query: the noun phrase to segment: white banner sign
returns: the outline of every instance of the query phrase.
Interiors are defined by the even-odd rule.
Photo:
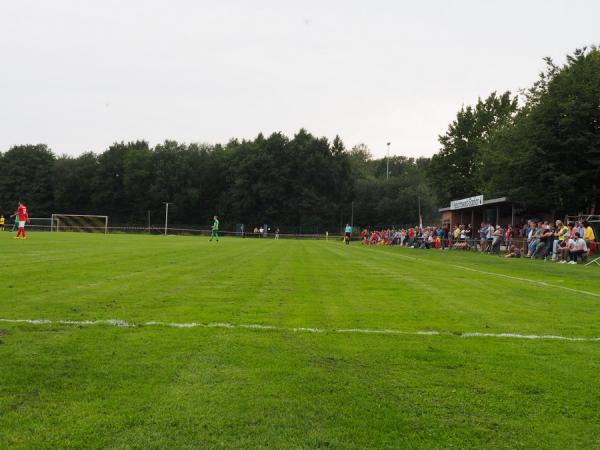
[[[479,206],[483,204],[483,195],[478,195],[480,196],[475,196],[463,199],[451,201],[450,209],[453,210],[457,209],[461,209],[470,207]]]

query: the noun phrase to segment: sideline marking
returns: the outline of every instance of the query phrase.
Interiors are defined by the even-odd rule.
[[[492,272],[484,271],[464,266],[453,264],[447,264],[441,261],[419,258],[396,253],[387,253],[398,257],[421,262],[426,264],[430,263],[439,264],[483,274],[501,277],[518,281],[530,283],[549,288],[560,289],[580,294],[582,294],[600,298],[600,293],[592,292],[549,283],[542,281],[508,275],[496,272]],[[360,248],[359,246],[354,248]]]
[[[106,325],[118,327],[129,328],[148,326],[156,326],[181,329],[198,327],[205,328],[215,328],[232,329],[236,328],[251,329],[263,331],[283,331],[317,333],[323,333],[328,332],[342,334],[375,334],[398,335],[427,336],[447,336],[463,338],[499,338],[537,340],[553,340],[599,342],[600,337],[571,337],[555,335],[537,335],[513,333],[488,333],[474,332],[454,333],[447,331],[430,330],[426,331],[406,331],[390,329],[363,329],[359,328],[341,329],[332,329],[328,330],[320,328],[302,327],[281,327],[257,324],[243,324],[237,325],[229,323],[198,323],[194,322],[188,323],[162,322],[153,321],[137,324],[115,319],[101,320],[58,320],[36,319],[8,319],[0,318],[0,322],[9,323],[25,323],[37,325],[66,325],[87,326]]]
[[[467,267],[458,265],[452,265],[452,267],[458,268],[478,273],[489,275],[497,276],[520,281],[524,281],[546,287],[566,290],[577,293],[598,297],[600,297],[600,294],[592,292],[570,288],[569,287],[551,284],[541,281],[524,278],[493,272],[489,272]]]

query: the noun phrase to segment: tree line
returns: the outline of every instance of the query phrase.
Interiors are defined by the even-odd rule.
[[[25,201],[34,217],[47,217],[53,213],[109,215],[112,224],[145,225],[149,213],[153,224],[160,224],[164,213],[164,202],[171,202],[170,219],[173,224],[199,226],[208,224],[213,214],[221,216],[225,227],[232,228],[240,222],[248,227],[266,223],[283,231],[312,233],[337,230],[354,217],[355,223],[376,225],[414,222],[416,218],[416,199],[411,198],[414,186],[423,185],[424,207],[434,208],[434,200],[424,200],[428,194],[422,160],[396,157],[390,162],[392,177],[388,183],[383,180],[382,161],[373,159],[364,145],[348,151],[338,136],[331,142],[301,129],[292,139],[278,132],[266,137],[260,135],[252,140],[233,140],[225,145],[189,144],[167,141],[152,147],[145,141],[115,143],[101,154],[88,152],[78,156],[56,156],[45,144],[16,146],[0,155],[0,206],[4,214],[9,213],[19,198]]]
[[[450,200],[481,194],[487,197],[507,196],[527,208],[556,214],[596,213],[600,194],[600,52],[597,47],[577,50],[560,66],[546,58],[546,68],[532,86],[517,94],[494,92],[474,105],[463,106],[444,134],[439,137],[440,150],[430,158],[395,157],[376,159],[363,143],[347,150],[339,136],[332,140],[314,136],[302,128],[292,139],[278,132],[266,137],[261,134],[252,140],[232,140],[226,144],[187,144],[169,140],[152,147],[145,141],[115,143],[100,154],[89,152],[77,156],[57,155],[44,144],[15,146],[0,155],[0,212],[10,214],[18,199],[25,201],[34,217],[47,217],[52,213],[101,214],[110,216],[112,224],[145,225],[149,213],[153,224],[161,223],[165,202],[171,202],[170,219],[175,225],[206,226],[213,214],[221,215],[223,226],[230,229],[242,222],[247,228],[266,223],[283,231],[308,233],[339,230],[346,222],[373,227],[416,224],[420,213],[425,223],[435,220],[437,207],[446,206]]]

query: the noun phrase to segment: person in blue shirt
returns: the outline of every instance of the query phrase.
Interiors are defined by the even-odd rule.
[[[346,245],[349,245],[352,231],[352,227],[348,224],[347,223],[345,229],[345,233],[344,240]]]

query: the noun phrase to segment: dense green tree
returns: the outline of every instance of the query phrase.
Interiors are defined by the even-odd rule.
[[[28,206],[32,216],[41,217],[46,217],[52,212],[53,202],[52,176],[55,157],[45,144],[27,145],[14,146],[0,157],[0,198],[0,205],[5,213],[12,213],[16,208],[18,199],[23,200]]]
[[[93,202],[94,196],[97,191],[97,173],[99,166],[98,157],[94,154],[89,152],[76,157],[62,156],[56,159],[53,172],[53,189],[54,203],[52,213],[73,214],[99,214]]]
[[[494,92],[484,100],[479,99],[475,106],[464,107],[457,113],[457,117],[449,126],[447,132],[438,138],[442,149],[432,157],[429,172],[431,183],[439,199],[444,205],[453,199],[466,197],[480,193],[482,187],[481,166],[481,156],[482,148],[489,140],[494,131],[503,126],[510,124],[517,110],[517,98],[512,96],[509,91],[499,96]]]
[[[484,149],[482,160],[484,190],[491,195],[508,195],[531,209],[551,211],[558,215],[569,213],[596,213],[600,195],[599,183],[600,177],[600,51],[595,47],[575,51],[561,68],[546,58],[547,68],[531,89],[525,92],[525,103],[512,125],[500,127]]]

